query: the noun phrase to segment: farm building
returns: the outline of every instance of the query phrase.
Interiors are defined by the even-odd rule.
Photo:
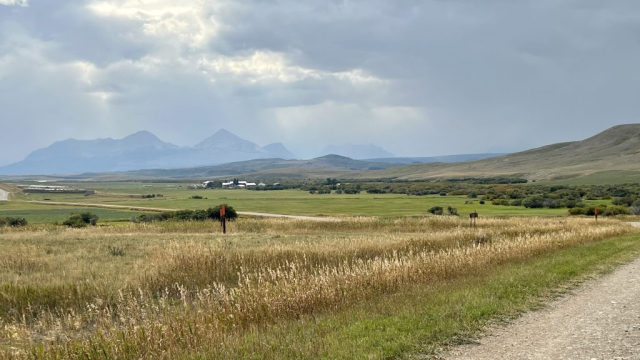
[[[255,187],[256,183],[244,181],[238,181],[236,185],[234,182],[223,182],[222,185],[223,188],[242,188]]]

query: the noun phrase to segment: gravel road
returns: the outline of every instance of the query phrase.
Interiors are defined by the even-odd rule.
[[[444,356],[445,359],[586,359],[640,359],[640,258],[632,263],[622,267],[611,274],[584,284],[571,294],[551,303],[547,308],[541,311],[527,313],[510,325],[489,331],[489,335],[480,339],[480,345],[465,345],[454,349]],[[640,222],[633,225],[640,227]]]
[[[287,218],[292,219],[312,221],[340,222],[341,220],[337,218],[327,217],[300,216],[296,215],[291,215],[271,214],[267,213],[247,212],[236,212],[240,215],[264,217]]]
[[[8,198],[9,192],[6,191],[2,189],[0,189],[0,201],[8,201]]]

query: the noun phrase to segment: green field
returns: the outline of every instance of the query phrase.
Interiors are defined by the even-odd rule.
[[[98,215],[101,221],[129,221],[133,216],[138,216],[141,212],[122,210],[114,210],[110,209],[68,206],[56,206],[17,202],[0,202],[0,217],[17,217],[24,218],[31,223],[46,223],[61,222],[68,218],[73,213],[85,212],[89,211]]]
[[[592,174],[579,177],[575,177],[571,178],[554,180],[547,183],[562,185],[610,185],[623,184],[640,183],[640,171],[612,170],[608,171],[597,172]]]
[[[187,188],[188,184],[146,183],[84,183],[69,185],[97,191],[96,195],[86,196],[79,194],[27,194],[19,196],[23,200],[61,202],[115,205],[172,209],[205,209],[225,202],[239,211],[247,211],[294,215],[360,215],[389,217],[424,214],[433,206],[455,207],[460,215],[465,217],[475,210],[482,216],[563,216],[567,214],[567,209],[529,209],[522,207],[492,205],[489,201],[481,206],[478,199],[470,199],[465,196],[411,196],[400,194],[368,194],[363,192],[356,195],[334,194],[312,194],[299,190],[262,191],[242,190],[202,189],[193,190]],[[131,213],[111,210],[106,213],[113,221],[131,217]],[[49,205],[54,213],[59,208],[67,214],[69,209],[66,205]],[[139,198],[143,194],[162,194],[163,197],[148,199]],[[11,210],[19,210],[21,206],[31,207],[35,205],[14,203]],[[50,215],[34,216],[33,221],[45,219]],[[205,197],[199,200],[191,199],[195,195]],[[39,205],[37,210],[42,209],[48,205]]]

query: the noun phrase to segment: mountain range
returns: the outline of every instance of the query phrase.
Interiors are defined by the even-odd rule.
[[[294,155],[281,143],[270,144],[264,147],[239,137],[223,129],[192,147],[180,147],[163,141],[148,131],[141,131],[120,139],[110,139],[81,140],[71,139],[56,142],[48,147],[34,151],[22,161],[0,168],[0,174],[8,175],[17,174],[29,174],[33,175],[46,174],[123,171],[150,168],[169,168],[217,164],[265,158],[295,159]]]
[[[192,147],[180,147],[162,141],[149,132],[139,132],[122,139],[68,140],[57,142],[46,148],[34,151],[21,162],[0,168],[0,174],[41,174],[118,172],[115,176],[150,177],[210,177],[240,174],[270,177],[318,177],[333,176],[357,178],[381,178],[409,180],[507,176],[525,178],[532,181],[577,178],[598,174],[602,176],[622,178],[622,172],[626,172],[625,179],[640,179],[640,123],[615,126],[585,140],[553,144],[513,154],[473,154],[426,158],[395,158],[385,157],[366,160],[357,160],[334,154],[308,160],[290,160],[296,157],[281,144],[272,144],[262,147],[222,130]],[[158,170],[141,170],[137,169],[162,169]]]
[[[498,156],[500,154],[474,154],[426,158],[385,158],[365,160],[356,160],[336,155],[330,155],[310,160],[279,160],[269,159],[248,161],[208,167],[186,169],[138,171],[128,174],[140,177],[218,177],[230,175],[240,175],[253,178],[323,178],[328,176],[342,178],[380,178],[406,180],[466,178],[471,177],[512,177],[525,178],[531,181],[574,179],[578,178],[582,181],[592,181],[603,178],[607,183],[637,181],[640,177],[640,123],[616,126],[589,138],[581,141],[559,143],[517,153]],[[406,165],[418,161],[422,163]]]

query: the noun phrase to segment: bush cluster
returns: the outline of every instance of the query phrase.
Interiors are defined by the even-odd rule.
[[[25,226],[29,223],[27,221],[25,218],[5,217],[0,217],[0,227],[8,226],[12,227],[16,227]]]
[[[147,194],[139,196],[144,199],[154,198],[159,197],[163,197],[163,195],[161,194]]]
[[[78,228],[82,228],[90,225],[93,226],[97,225],[99,219],[98,215],[94,214],[90,212],[83,213],[75,213],[71,215],[68,219],[63,222],[63,224],[69,227]]]
[[[220,212],[222,205],[218,205],[218,206],[204,210],[182,210],[169,212],[142,214],[133,220],[136,222],[159,222],[172,220],[175,221],[196,221],[215,220],[219,221],[221,219]],[[225,219],[232,221],[236,219],[238,215],[234,208],[230,206],[226,206]]]
[[[598,215],[608,217],[608,216],[625,215],[630,215],[630,209],[626,207],[622,206],[615,205],[611,206],[602,205],[597,207],[593,207],[575,208],[569,209],[569,215],[576,215],[595,216],[595,209],[598,209]]]
[[[434,206],[427,211],[430,213],[436,215],[443,215],[445,214],[445,210],[443,207],[439,206]],[[457,209],[450,206],[447,206],[447,207],[446,211],[448,215],[453,216],[458,216],[458,211]]]

